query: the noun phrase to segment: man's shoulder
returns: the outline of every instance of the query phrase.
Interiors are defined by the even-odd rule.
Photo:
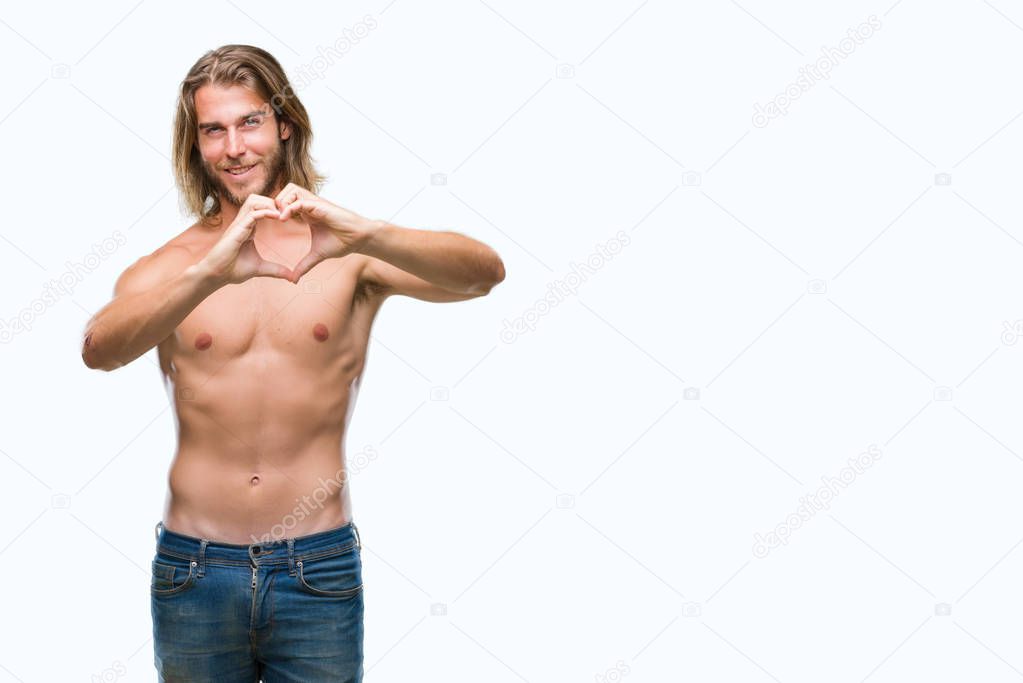
[[[151,267],[171,267],[181,266],[181,269],[202,257],[209,248],[208,239],[203,240],[203,228],[201,223],[194,223],[177,234],[152,252],[140,258],[139,263],[144,262]],[[202,249],[205,242],[206,248]]]
[[[174,277],[199,260],[205,252],[201,249],[201,223],[194,223],[151,252],[140,257],[121,274],[115,286],[115,295],[145,290],[163,281]]]
[[[180,255],[186,253],[200,255],[206,252],[211,244],[212,229],[201,221],[197,221],[171,238],[157,250],[176,252]]]

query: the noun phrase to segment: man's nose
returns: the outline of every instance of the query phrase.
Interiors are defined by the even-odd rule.
[[[245,151],[245,146],[243,137],[240,132],[233,128],[228,130],[227,134],[228,138],[227,151],[228,156],[234,157],[238,157],[243,155]]]

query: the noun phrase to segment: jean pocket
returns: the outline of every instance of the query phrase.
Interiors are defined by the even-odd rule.
[[[314,595],[329,597],[351,597],[362,591],[361,556],[355,547],[341,553],[312,559],[304,558],[296,562],[299,585],[305,591]]]
[[[168,595],[183,592],[195,584],[197,570],[197,562],[163,555],[159,555],[152,563],[151,592],[155,595]]]

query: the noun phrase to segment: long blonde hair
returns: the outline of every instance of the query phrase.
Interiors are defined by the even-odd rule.
[[[316,170],[310,153],[312,133],[309,117],[278,61],[263,49],[248,45],[225,45],[204,54],[191,68],[180,86],[173,131],[172,155],[175,179],[186,208],[194,216],[218,224],[222,205],[216,187],[206,175],[198,142],[198,124],[194,96],[198,89],[209,84],[227,87],[241,84],[272,105],[279,125],[283,121],[291,126],[290,138],[280,141],[284,160],[283,184],[293,182],[317,194],[327,178]]]

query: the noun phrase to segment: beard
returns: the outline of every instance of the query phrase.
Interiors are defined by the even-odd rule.
[[[274,150],[257,164],[263,167],[266,179],[263,186],[253,193],[268,197],[275,188],[285,171],[285,162],[283,146],[279,141]],[[243,196],[236,195],[226,184],[221,176],[221,172],[203,159],[203,167],[205,175],[220,196],[235,207],[240,207],[252,192],[247,193]]]

